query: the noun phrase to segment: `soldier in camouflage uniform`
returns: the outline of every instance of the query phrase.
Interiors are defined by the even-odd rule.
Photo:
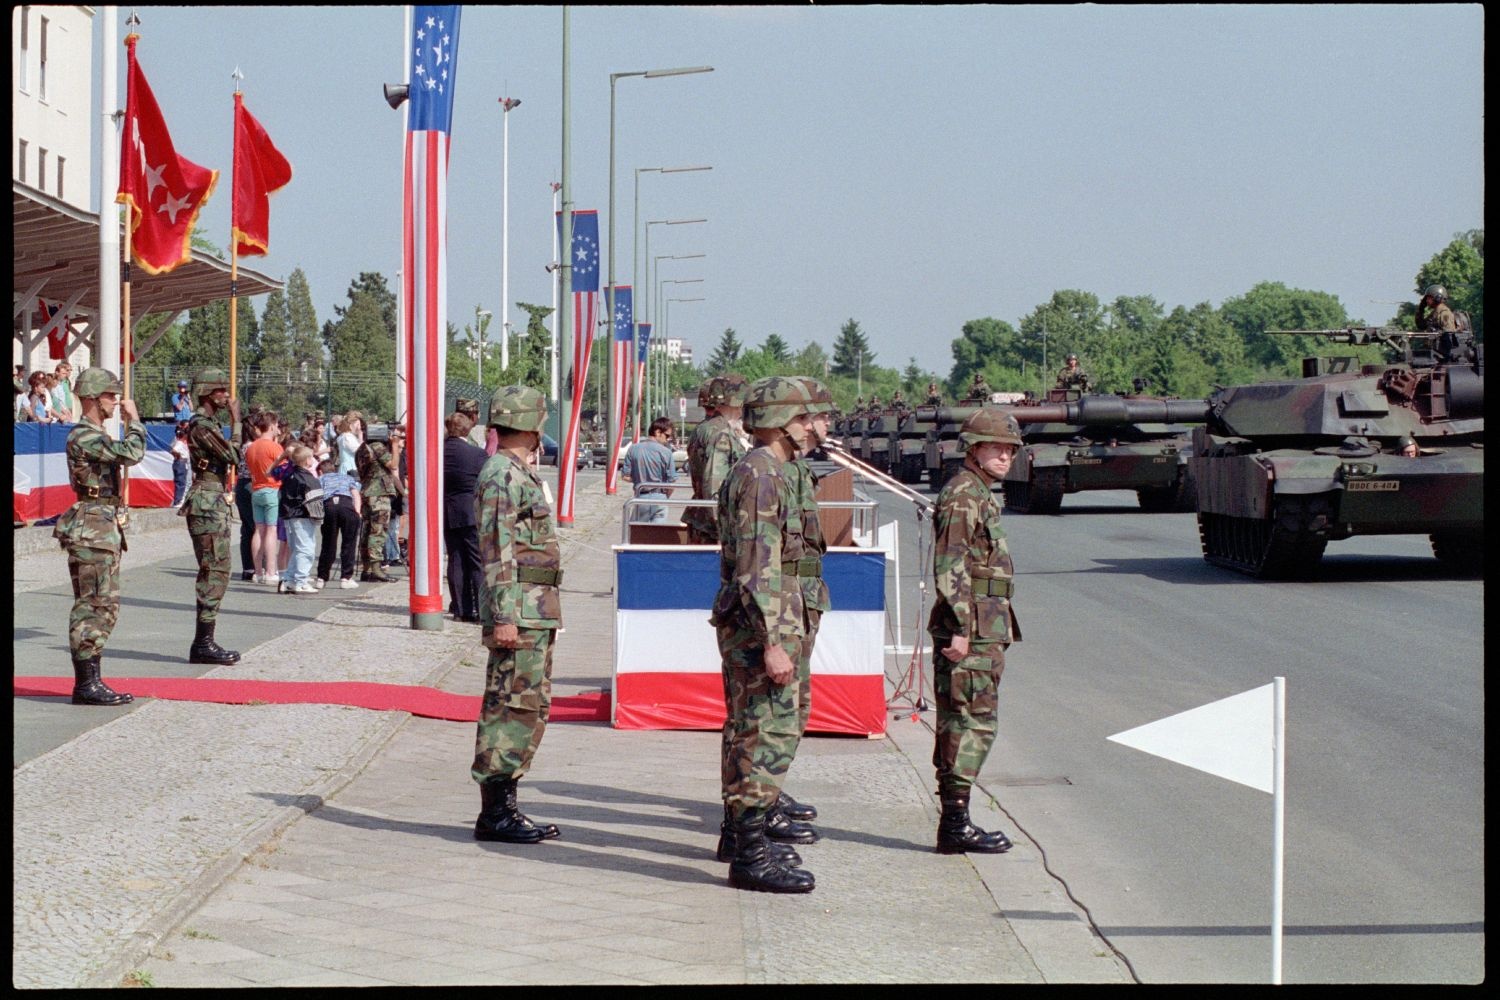
[[[484,464],[474,493],[484,577],[480,614],[485,646],[490,650],[471,775],[480,784],[482,807],[474,831],[475,840],[530,844],[560,836],[557,825],[535,823],[517,809],[517,783],[528,769],[544,733],[550,708],[550,683],[555,632],[562,626],[560,602],[561,560],[551,504],[528,458],[538,448],[547,406],[540,391],[515,384],[498,390],[491,401],[489,422],[498,432],[499,448]]]
[[[932,638],[937,725],[933,759],[942,808],[936,851],[946,854],[967,852],[1002,853],[1013,846],[1004,833],[982,831],[969,821],[970,792],[990,751],[996,733],[999,683],[1003,672],[1005,648],[1022,637],[1011,607],[1013,568],[1001,524],[1001,506],[990,488],[1004,477],[1022,438],[1014,418],[1000,410],[984,407],[963,423],[959,442],[965,450],[965,463],[940,491],[934,513],[934,557],[935,600],[927,628]]]
[[[396,472],[400,448],[394,438],[391,446],[379,441],[365,441],[356,452],[356,467],[361,483],[362,503],[361,548],[362,571],[361,582],[390,582],[396,579],[385,572],[382,564],[392,517],[392,500],[401,488]]]
[[[76,680],[71,699],[73,704],[113,706],[133,702],[133,695],[113,691],[100,678],[100,658],[118,617],[120,602],[119,577],[121,556],[127,547],[123,531],[129,514],[121,498],[121,469],[139,463],[146,453],[146,432],[132,400],[120,398],[124,389],[117,377],[102,368],[89,368],[80,374],[74,392],[82,404],[80,420],[67,437],[66,454],[70,482],[78,500],[58,518],[53,534],[66,552],[75,601],[69,618],[69,645]],[[123,440],[116,442],[103,425],[119,407],[124,418]]]
[[[193,396],[199,405],[188,421],[186,435],[193,478],[178,512],[185,519],[199,567],[196,585],[196,634],[189,652],[189,662],[223,665],[237,663],[241,654],[218,646],[214,636],[219,607],[228,585],[230,570],[229,526],[231,519],[231,500],[226,491],[229,473],[241,460],[242,427],[238,402],[230,398],[228,376],[223,370],[211,369],[201,372],[194,381]],[[226,442],[220,426],[221,414],[227,412],[232,426],[232,440]]]
[[[789,378],[773,377],[753,382],[746,394],[744,424],[759,443],[733,469],[719,492],[720,584],[710,621],[715,627],[727,697],[722,783],[734,846],[728,879],[734,887],[771,892],[809,892],[815,887],[812,874],[777,860],[767,838],[767,821],[775,813],[782,783],[800,742],[802,717],[796,667],[809,626],[801,576],[817,573],[819,558],[809,550],[790,462],[807,445],[814,404],[806,384]],[[817,836],[803,827],[809,841]]]
[[[1064,389],[1076,389],[1084,392],[1088,390],[1090,382],[1088,375],[1080,366],[1078,355],[1069,352],[1065,360],[1065,367],[1059,371],[1056,381],[1056,387]]]
[[[1445,287],[1439,284],[1434,284],[1427,287],[1415,310],[1415,327],[1417,331],[1434,332],[1455,332],[1460,328],[1455,314],[1447,302],[1448,297]]]
[[[695,499],[716,499],[720,487],[733,467],[747,451],[739,435],[738,427],[744,395],[745,379],[737,374],[729,373],[713,378],[700,395],[700,402],[714,414],[699,424],[687,445],[687,465]],[[712,545],[718,542],[716,509],[707,507],[689,507],[684,514],[690,543]]]

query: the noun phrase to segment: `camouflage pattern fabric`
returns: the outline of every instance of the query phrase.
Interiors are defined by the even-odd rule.
[[[393,455],[384,442],[367,442],[361,446],[356,456],[357,469],[361,483],[361,492],[366,500],[376,497],[389,497],[397,495],[400,489]]]
[[[360,547],[361,567],[363,573],[380,575],[391,519],[391,495],[363,498]]]
[[[553,515],[540,481],[531,467],[503,450],[490,457],[482,469],[476,488],[475,506],[484,576],[480,613],[484,644],[490,648],[484,699],[476,737],[476,755],[470,774],[481,783],[492,778],[518,778],[524,775],[543,737],[550,707],[550,681],[555,632],[562,624],[559,589],[561,562]],[[495,648],[492,634],[495,624],[517,625],[520,649]]]
[[[490,650],[486,673],[486,684],[477,729],[475,755],[470,775],[478,782],[523,777],[543,737],[550,710],[550,683],[555,633],[552,629],[521,629],[521,643],[528,648]]]
[[[98,501],[119,496],[119,469],[140,463],[146,452],[145,425],[133,422],[125,425],[123,440],[116,442],[105,428],[84,416],[68,435],[66,452],[70,481],[80,499],[58,518],[53,534],[67,554],[74,599],[69,619],[69,647],[74,660],[101,655],[118,618],[120,600],[119,577],[121,554],[128,547],[123,533],[129,508]]]
[[[475,488],[475,506],[484,576],[484,593],[479,612],[487,643],[494,624],[513,624],[522,629],[554,630],[562,626],[559,585],[534,579],[553,572],[560,581],[561,559],[552,511],[540,480],[530,465],[501,450],[486,460]]]
[[[688,469],[693,488],[693,499],[715,499],[730,470],[748,452],[726,416],[718,415],[698,425],[688,444]],[[719,540],[716,510],[708,507],[694,507],[686,509],[683,519],[688,526],[690,540],[695,544],[715,544]]]
[[[234,428],[232,441],[226,441],[210,406],[199,406],[190,419],[186,436],[194,478],[179,509],[179,515],[185,518],[199,567],[195,588],[198,622],[215,623],[218,609],[228,586],[231,567],[229,535],[232,505],[226,490],[228,470],[238,465],[241,457],[239,425]]]
[[[1090,378],[1082,368],[1072,369],[1065,367],[1058,372],[1056,380],[1056,387],[1065,389],[1074,388],[1086,392],[1090,384]]]
[[[817,576],[799,575],[808,628],[797,659],[797,677],[799,689],[799,731],[805,734],[811,705],[811,660],[816,635],[822,615],[832,609],[827,588],[820,572]],[[820,565],[827,548],[818,516],[816,497],[817,478],[805,460],[797,459],[789,464],[789,473],[793,478],[798,499],[798,515],[807,553],[818,556]]]
[[[1419,331],[1434,332],[1453,332],[1458,330],[1459,326],[1453,310],[1444,302],[1439,302],[1425,311],[1422,307],[1424,303],[1419,303],[1416,327]]]
[[[1001,521],[1001,507],[981,475],[966,467],[953,476],[938,495],[934,515],[934,606],[927,626],[932,637],[937,726],[933,759],[941,797],[966,792],[976,779],[994,741],[998,706],[997,696],[1007,645],[1016,638],[1009,597],[992,591],[1008,589],[1014,575]],[[970,654],[955,663],[941,653],[956,635],[969,638]]]
[[[710,620],[716,627],[726,699],[726,720],[721,741],[723,797],[736,821],[747,813],[771,808],[799,745],[804,721],[800,663],[811,651],[809,619],[802,580],[784,565],[815,554],[805,534],[800,487],[794,463],[780,461],[769,449],[761,447],[751,450],[732,470],[719,491],[718,522],[721,550],[721,581]],[[774,686],[764,671],[764,648],[777,643],[798,666],[799,682]]]

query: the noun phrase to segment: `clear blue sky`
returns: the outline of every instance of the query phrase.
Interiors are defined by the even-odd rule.
[[[641,219],[707,217],[707,224],[652,227],[651,254],[707,254],[704,259],[665,263],[661,276],[705,280],[666,288],[667,295],[707,299],[672,306],[671,327],[703,360],[728,326],[750,347],[779,332],[796,350],[813,339],[830,348],[844,320],[858,319],[880,364],[949,371],[951,343],[966,320],[989,315],[1015,323],[1058,288],[1081,288],[1102,298],[1148,293],[1170,307],[1225,300],[1266,279],[1337,295],[1353,317],[1381,323],[1409,296],[1416,269],[1458,232],[1483,225],[1483,9],[1477,5],[1169,7],[581,7],[571,10],[571,189],[577,209],[608,208],[609,73],[710,64],[711,74],[617,82],[616,280],[631,282],[635,168],[711,164],[712,172],[640,175]],[[401,7],[142,7],[140,58],[182,154],[223,174],[201,221],[211,239],[228,244],[233,68],[241,67],[247,104],[295,167],[294,181],[273,200],[270,256],[245,262],[283,279],[296,266],[307,272],[321,322],[359,271],[399,269],[402,115],[383,104],[380,84],[402,76]],[[465,7],[462,17],[449,195],[449,319],[462,329],[477,305],[498,311],[501,283],[501,96],[524,101],[510,116],[511,299],[550,304],[551,194],[561,155],[561,7]]]

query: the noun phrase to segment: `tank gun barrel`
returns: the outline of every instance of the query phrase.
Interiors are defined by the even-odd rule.
[[[1131,399],[1108,395],[1085,396],[1078,401],[1000,408],[1014,417],[1021,424],[1046,423],[1099,426],[1145,423],[1202,423],[1207,419],[1208,404],[1201,400]]]

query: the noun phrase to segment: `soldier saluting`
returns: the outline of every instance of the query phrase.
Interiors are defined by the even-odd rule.
[[[74,704],[112,706],[131,703],[133,695],[113,691],[100,678],[100,657],[117,621],[120,604],[119,578],[121,557],[127,546],[123,533],[128,514],[122,500],[120,469],[139,463],[146,453],[146,430],[131,399],[122,399],[123,387],[117,376],[97,366],[81,372],[73,391],[81,402],[81,419],[67,436],[66,453],[70,483],[78,500],[58,518],[53,534],[67,554],[74,601],[69,621],[69,646],[76,680],[70,701]],[[119,408],[124,418],[122,441],[114,441],[104,424]]]
[[[972,414],[961,426],[960,442],[966,453],[963,465],[938,494],[934,516],[934,557],[935,600],[927,628],[932,636],[937,723],[933,760],[942,808],[936,848],[939,853],[1003,853],[1013,846],[1004,833],[976,829],[969,817],[970,794],[996,736],[998,693],[1006,647],[1022,638],[1011,608],[1013,569],[1001,523],[1001,508],[990,487],[1004,478],[1022,438],[1014,417],[988,407]]]
[[[475,823],[475,840],[532,844],[561,835],[557,825],[535,823],[517,809],[517,783],[528,769],[544,733],[550,707],[550,682],[555,633],[562,625],[560,603],[561,559],[551,506],[528,457],[538,446],[546,415],[546,401],[537,389],[516,385],[500,388],[491,400],[489,423],[497,432],[498,448],[483,466],[474,493],[484,579],[480,613],[484,645],[490,650],[471,775],[481,788],[482,810]]]
[[[817,560],[804,534],[796,485],[790,473],[792,460],[807,444],[814,405],[809,389],[798,380],[772,376],[752,383],[745,396],[744,425],[759,443],[733,469],[719,492],[720,584],[710,620],[715,627],[727,697],[722,769],[723,798],[727,811],[726,836],[733,840],[728,881],[737,888],[780,893],[810,892],[816,884],[812,874],[779,859],[767,838],[767,823],[776,811],[783,779],[795,756],[801,733],[800,689],[796,666],[810,628],[801,577],[815,573]],[[811,841],[817,837],[804,827],[799,839]]]
[[[192,392],[199,405],[188,421],[186,435],[193,478],[178,512],[185,518],[199,568],[196,584],[196,634],[189,652],[189,662],[223,665],[239,662],[240,652],[222,649],[215,641],[217,614],[229,581],[230,567],[229,531],[231,503],[226,493],[228,472],[241,461],[242,429],[238,402],[230,398],[228,376],[223,370],[209,369],[197,375]],[[232,439],[226,442],[220,426],[221,415],[227,411],[232,427]]]

